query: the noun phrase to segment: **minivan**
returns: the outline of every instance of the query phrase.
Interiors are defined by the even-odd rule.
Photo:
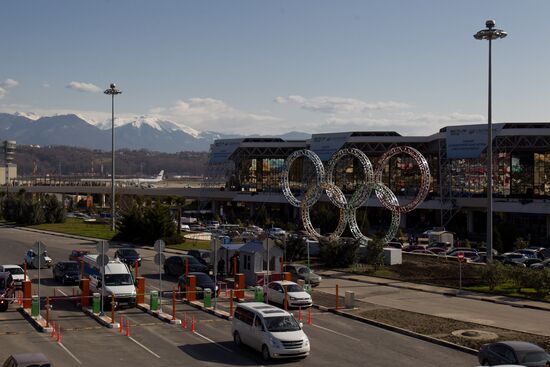
[[[232,328],[233,340],[237,346],[244,344],[249,346],[256,350],[261,351],[263,359],[267,361],[272,358],[304,358],[308,356],[310,352],[310,346],[309,339],[303,331],[303,324],[297,322],[293,315],[285,311],[274,306],[258,302],[240,303],[235,310],[232,322]]]
[[[109,261],[105,268],[104,278],[105,284],[102,284],[102,268],[97,261],[98,255],[85,255],[83,259],[84,263],[84,275],[90,279],[89,288],[91,293],[101,293],[103,287],[105,287],[105,303],[110,303],[113,294],[118,306],[128,306],[133,307],[136,303],[136,290],[133,277],[127,265],[117,259]]]

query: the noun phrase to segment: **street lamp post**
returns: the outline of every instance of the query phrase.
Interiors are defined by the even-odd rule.
[[[118,89],[117,89],[115,84],[111,82],[110,88],[104,91],[104,94],[111,95],[112,99],[112,171],[111,175],[112,177],[111,181],[112,189],[111,195],[112,225],[112,231],[115,231],[115,220],[116,222],[115,215],[116,210],[115,207],[115,128],[114,119],[115,121],[114,114],[114,99],[115,95],[123,93]]]
[[[503,38],[507,36],[506,32],[500,29],[495,29],[495,20],[487,20],[485,24],[487,28],[479,31],[473,37],[478,40],[489,40],[488,75],[488,124],[487,159],[487,211],[487,263],[492,262],[493,258],[493,253],[492,212],[493,214],[492,203],[493,184],[492,176],[493,172],[492,137],[492,51],[492,40]]]

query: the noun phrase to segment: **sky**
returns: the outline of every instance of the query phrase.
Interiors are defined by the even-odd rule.
[[[403,135],[429,135],[448,125],[483,123],[487,121],[488,42],[475,40],[472,35],[485,27],[485,19],[495,19],[497,27],[509,32],[507,38],[493,42],[493,122],[550,121],[550,46],[545,37],[550,34],[550,1],[462,0],[300,0],[270,1],[248,0],[160,0],[152,1],[124,0],[94,1],[60,0],[40,1],[19,0],[2,2],[0,28],[0,111],[46,115],[78,113],[100,123],[110,116],[110,98],[102,93],[113,81],[124,92],[116,98],[116,114],[120,122],[139,116],[157,117],[204,131],[247,134],[276,134],[288,132],[396,131]]]

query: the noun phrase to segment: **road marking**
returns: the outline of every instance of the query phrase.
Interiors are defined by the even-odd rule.
[[[145,350],[152,354],[154,356],[160,359],[161,357],[145,346],[138,341],[133,338],[134,337],[129,336],[128,338],[134,342]]]
[[[202,338],[207,341],[216,345],[224,350],[228,352],[233,353],[234,351],[230,350],[232,349],[227,348],[220,344],[205,336],[195,331],[194,334]]]
[[[351,339],[355,341],[360,342],[361,340],[345,334],[337,332],[338,331],[331,330],[327,328],[314,324],[310,326],[313,326],[329,332],[345,337]]]
[[[57,344],[62,348],[76,361],[80,364],[82,364],[82,362],[66,347],[60,342]]]
[[[61,290],[62,289],[56,288],[56,291],[59,291],[63,296],[68,297],[68,295]]]

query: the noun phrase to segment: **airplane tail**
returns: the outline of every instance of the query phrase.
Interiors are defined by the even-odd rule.
[[[164,170],[161,170],[157,176],[157,179],[162,180],[163,180],[164,176]]]

